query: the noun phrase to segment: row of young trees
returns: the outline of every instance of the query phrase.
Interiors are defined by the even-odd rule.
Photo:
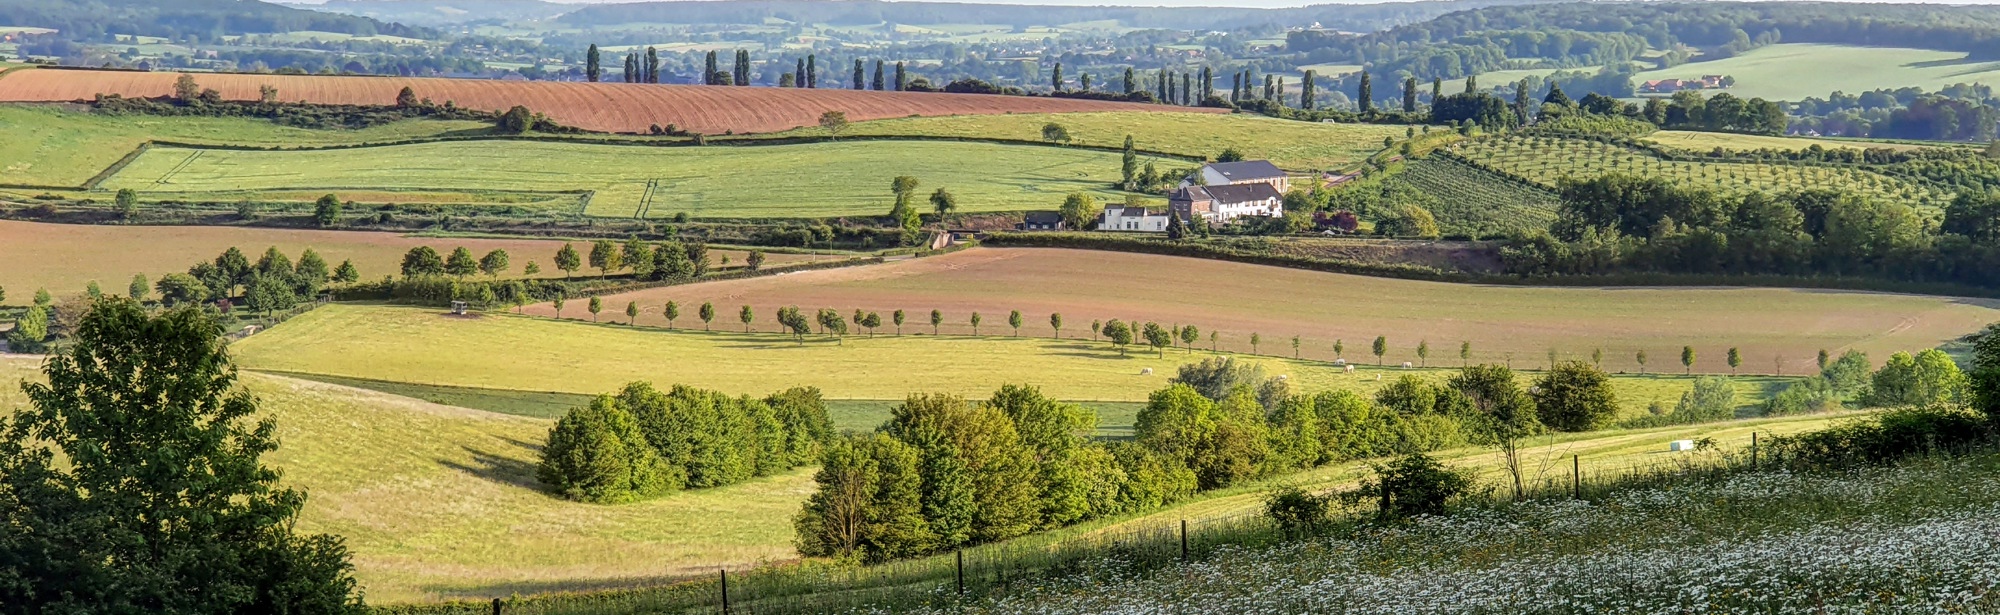
[[[634,382],[615,395],[602,395],[587,406],[571,410],[551,429],[536,475],[546,486],[570,499],[600,503],[618,503],[653,497],[680,490],[722,486],[815,463],[834,433],[818,388],[793,388],[762,398],[732,397],[716,392],[677,385],[664,393],[646,383]]]
[[[1521,439],[1545,429],[1577,430],[1601,427],[1618,408],[1606,375],[1583,363],[1568,363],[1538,380],[1533,395],[1521,389],[1512,371],[1500,366],[1472,366],[1439,385],[1411,376],[1398,381],[1373,400],[1347,390],[1295,396],[1283,378],[1267,378],[1259,367],[1225,357],[1184,366],[1168,388],[1155,392],[1138,417],[1133,441],[1106,442],[1089,439],[1097,418],[1085,408],[1048,399],[1031,386],[1006,386],[980,404],[949,395],[914,395],[892,411],[891,420],[873,434],[852,435],[829,446],[816,480],[819,487],[795,520],[802,554],[876,561],[937,552],[1105,516],[1153,509],[1203,490],[1223,488],[1252,479],[1333,462],[1485,442],[1514,456]]]

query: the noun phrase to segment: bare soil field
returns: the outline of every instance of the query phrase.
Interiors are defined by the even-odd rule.
[[[295,261],[306,248],[314,249],[333,266],[351,258],[365,280],[399,273],[402,255],[414,247],[428,245],[444,253],[460,245],[480,256],[493,249],[507,250],[516,277],[530,260],[540,264],[542,277],[559,277],[563,274],[552,265],[561,241],[534,239],[500,239],[412,236],[393,233],[198,226],[110,226],[50,224],[0,220],[0,287],[7,290],[6,304],[26,304],[39,287],[59,296],[82,293],[88,282],[95,279],[106,292],[123,293],[134,274],[145,274],[151,282],[168,273],[185,272],[194,262],[211,259],[233,245],[254,260],[273,245]],[[767,253],[769,265],[814,259],[812,255]],[[717,266],[727,256],[732,266],[742,264],[746,253],[732,250],[714,250]],[[588,246],[578,242],[578,250],[588,251]]]
[[[280,100],[332,104],[390,105],[404,86],[421,98],[479,110],[502,111],[521,104],[564,125],[605,132],[645,132],[654,125],[708,134],[772,132],[814,125],[824,111],[843,111],[850,121],[921,116],[1108,111],[1207,111],[1187,107],[1054,98],[990,95],[748,87],[559,82],[523,82],[466,79],[240,74],[194,74],[199,86],[216,90],[229,100],[259,100],[261,85],[275,86]],[[0,102],[55,102],[90,100],[100,93],[136,97],[170,96],[180,73],[70,70],[11,70],[0,81]]]
[[[1092,320],[1124,319],[1199,326],[1208,347],[1207,332],[1218,332],[1221,349],[1291,357],[1291,337],[1300,336],[1299,354],[1306,358],[1335,359],[1334,343],[1341,340],[1348,361],[1374,363],[1369,347],[1377,336],[1387,336],[1387,363],[1424,362],[1415,350],[1428,341],[1430,363],[1457,366],[1460,342],[1471,342],[1471,361],[1510,362],[1519,367],[1546,365],[1551,348],[1563,358],[1587,359],[1600,348],[1608,371],[1678,372],[1681,347],[1696,347],[1695,371],[1729,373],[1727,349],[1741,348],[1741,372],[1799,374],[1814,369],[1817,351],[1863,350],[1878,363],[1894,352],[1931,348],[2000,319],[2000,301],[1848,291],[1703,287],[1540,287],[1454,284],[1375,278],[1176,257],[1078,250],[981,248],[949,255],[872,266],[652,289],[606,297],[609,312],[635,300],[645,307],[679,301],[685,327],[701,302],[715,302],[720,321],[732,324],[740,305],[752,304],[766,320],[781,306],[878,311],[886,324],[896,308],[908,311],[907,331],[929,333],[929,311],[942,310],[947,334],[971,334],[970,314],[980,312],[984,336],[1009,336],[1008,311],[1022,311],[1024,336],[1050,336],[1049,314],[1065,315],[1064,337],[1089,337]],[[657,307],[640,319],[664,325]],[[588,319],[584,310],[571,308],[564,316]],[[530,307],[531,312],[554,315],[549,305]],[[1635,358],[1642,349],[1649,357],[1643,368]]]

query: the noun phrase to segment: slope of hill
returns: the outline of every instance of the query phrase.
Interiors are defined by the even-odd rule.
[[[1877,89],[1911,87],[1935,91],[1954,84],[1975,83],[2000,86],[2000,61],[1977,59],[1964,52],[1905,48],[1815,44],[1778,44],[1755,49],[1730,58],[1688,64],[1638,73],[1633,79],[1640,81],[1673,78],[1692,78],[1712,74],[1733,76],[1736,84],[1726,90],[1737,97],[1795,101],[1810,97],[1824,98],[1835,91],[1856,94]]]
[[[1321,27],[1349,31],[1369,31],[1422,20],[1457,11],[1488,6],[1519,4],[1529,0],[1421,0],[1412,2],[1338,3],[1292,8],[1248,8],[1265,2],[1199,3],[1209,6],[1036,6],[1029,10],[1014,4],[859,0],[831,2],[808,0],[761,0],[726,2],[683,0],[679,1],[603,4],[586,7],[564,16],[561,21],[576,26],[603,26],[630,23],[763,24],[768,19],[782,19],[789,22],[847,25],[892,23],[920,25],[943,24],[993,24],[1023,27],[1112,20],[1126,27],[1195,30],[1222,29],[1251,26],[1294,26],[1318,22]],[[1052,4],[1097,4],[1087,0]]]
[[[293,31],[321,31],[366,36],[379,34],[423,38],[436,36],[434,31],[361,17],[309,11],[256,0],[0,0],[0,24],[54,29],[70,40],[105,40],[111,34],[150,36],[175,39],[191,34],[206,37],[222,34],[273,33]]]
[[[401,89],[409,86],[418,97],[474,109],[502,112],[519,104],[569,126],[604,132],[646,132],[654,125],[707,134],[768,132],[814,125],[825,111],[842,111],[850,121],[916,116],[1104,111],[1222,111],[1163,105],[1017,96],[812,89],[559,82],[528,82],[426,78],[241,74],[203,74],[195,78],[201,87],[218,90],[226,100],[259,100],[262,86],[276,87],[278,100],[331,104],[392,105]],[[0,102],[55,102],[89,100],[102,93],[130,97],[171,96],[178,73],[167,72],[48,70],[16,70],[0,75]]]

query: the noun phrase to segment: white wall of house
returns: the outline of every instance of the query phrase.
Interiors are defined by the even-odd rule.
[[[1098,230],[1107,231],[1148,232],[1166,232],[1170,216],[1162,212],[1154,213],[1150,215],[1124,215],[1125,208],[1106,208]]]
[[[1252,216],[1275,216],[1282,215],[1282,200],[1274,198],[1255,201],[1249,201],[1238,203],[1224,203],[1218,202],[1213,205],[1214,211],[1214,219],[1224,221],[1247,215]]]

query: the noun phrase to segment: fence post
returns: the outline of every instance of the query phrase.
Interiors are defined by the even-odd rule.
[[[1180,522],[1180,540],[1181,558],[1184,563],[1190,560],[1187,526],[1187,521],[1183,518]]]
[[[503,602],[501,598],[494,598],[492,601],[492,615],[502,615]]]
[[[1751,453],[1753,470],[1758,469],[1759,467],[1758,452],[1758,439],[1757,432],[1753,431],[1751,435],[1752,439]]]
[[[964,561],[962,549],[956,551],[956,577],[957,593],[963,595],[965,590],[964,585]]]
[[[727,573],[726,569],[720,571],[720,589],[722,613],[726,615],[730,612]]]
[[[1581,499],[1580,459],[1580,455],[1573,455],[1573,499]]]

